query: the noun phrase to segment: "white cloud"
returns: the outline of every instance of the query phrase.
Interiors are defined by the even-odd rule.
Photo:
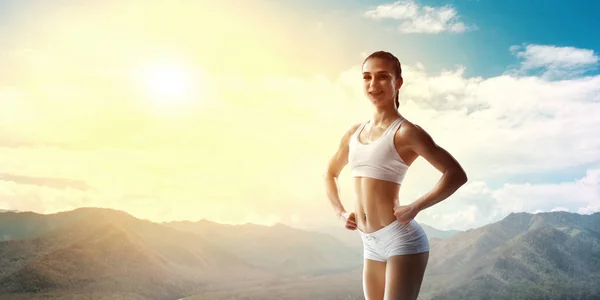
[[[2,197],[4,203],[0,203],[0,209],[16,210],[23,211],[32,211],[40,213],[53,213],[59,211],[73,209],[83,206],[93,205],[101,202],[109,206],[106,195],[101,195],[95,191],[83,191],[71,188],[56,188],[37,185],[26,184],[22,184],[10,181],[0,180],[0,197]]]
[[[417,218],[421,221],[445,229],[458,229],[462,230],[480,226],[497,221],[512,212],[526,212],[531,213],[565,211],[583,214],[589,214],[600,211],[600,183],[598,176],[600,169],[589,169],[585,177],[576,180],[552,184],[532,184],[526,183],[518,184],[508,183],[497,189],[490,189],[486,182],[478,181],[471,182],[466,185],[447,201],[422,212]]]
[[[593,163],[599,160],[600,137],[597,133],[600,122],[600,76],[596,76],[558,81],[549,81],[543,78],[506,75],[484,79],[479,77],[469,78],[464,76],[463,67],[436,75],[429,74],[420,69],[405,67],[405,84],[401,91],[401,111],[415,122],[421,124],[442,145],[449,148],[466,166],[470,173],[479,178],[530,173],[559,171],[563,168]]]
[[[581,49],[573,47],[563,47],[552,45],[545,45],[529,44],[524,46],[515,45],[510,47],[510,52],[522,60],[520,68],[510,71],[518,73],[525,73],[533,71],[537,71],[540,76],[549,79],[555,79],[570,78],[581,75],[588,71],[595,69],[598,65],[599,57],[592,49]]]
[[[401,21],[398,30],[403,33],[416,33],[435,34],[443,32],[460,33],[476,28],[473,26],[469,26],[461,22],[456,9],[448,5],[437,7],[427,6],[423,6],[412,0],[406,1],[398,1],[393,3],[380,5],[373,9],[369,10],[364,13],[365,17],[377,20],[386,19],[392,19]]]

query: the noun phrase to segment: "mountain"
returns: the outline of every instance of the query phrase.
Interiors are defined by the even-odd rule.
[[[174,222],[164,223],[164,225],[179,230],[196,234],[211,243],[217,243],[232,253],[255,266],[274,272],[285,274],[291,273],[296,274],[302,273],[315,274],[345,271],[360,268],[362,260],[362,250],[355,247],[351,247],[330,235],[293,228],[282,224],[277,224],[273,226],[264,226],[251,224],[239,225],[224,225],[204,220],[197,222]]]
[[[204,240],[196,235],[135,218],[123,212],[103,209],[91,209],[87,208],[53,215],[20,214],[0,213],[0,224],[6,224],[7,219],[22,225],[26,230],[21,230],[15,225],[3,230],[7,234],[40,234],[19,239],[0,242],[0,293],[64,292],[106,292],[115,290],[158,299],[171,299],[192,293],[203,285],[226,278],[248,277],[249,273],[258,277],[266,274],[227,251]]]
[[[75,241],[63,247],[55,245],[48,251],[23,263],[23,265],[0,281],[0,289],[4,292],[43,292],[50,289],[59,290],[63,289],[84,291],[99,288],[138,291],[142,295],[146,295],[143,290],[153,290],[152,296],[168,297],[180,293],[179,286],[184,285],[186,280],[178,277],[160,257],[146,250],[140,242],[121,229],[111,224],[106,224],[79,236]],[[64,234],[61,229],[55,233]],[[162,292],[157,292],[159,285]],[[130,278],[123,282],[122,278]]]
[[[42,215],[30,212],[20,212],[4,211],[0,213],[0,239],[5,240],[20,239],[37,236],[54,228],[60,225],[60,222],[51,222],[51,216],[47,215]]]
[[[0,234],[8,238],[0,242],[0,299],[75,299],[83,297],[91,299],[266,299],[364,299],[362,292],[362,250],[357,232],[333,228],[330,234],[294,228],[284,225],[264,226],[252,224],[228,225],[208,221],[156,223],[136,218],[122,211],[94,208],[82,208],[57,214],[44,215],[27,212],[0,212]],[[600,294],[600,213],[585,215],[563,212],[536,214],[514,213],[495,223],[462,232],[447,232],[423,226],[430,236],[431,254],[419,299],[599,299]]]
[[[432,241],[432,251],[422,290],[424,299],[547,299],[551,298],[570,299],[596,299],[600,297],[600,288],[597,284],[600,280],[600,212],[589,216],[565,212],[553,212],[536,214],[520,213],[512,213],[500,221],[486,226],[458,233],[447,239]]]
[[[351,248],[329,235],[301,230],[279,224],[274,226],[263,226],[251,224],[233,226],[207,222],[173,222],[165,225],[136,218],[122,211],[96,208],[80,208],[72,211],[45,215],[28,212],[15,213],[9,212],[0,213],[0,232],[5,238],[0,244],[0,293],[19,298],[30,294],[63,297],[75,293],[93,293],[104,296],[117,291],[133,299],[151,297],[155,299],[171,299],[196,294],[200,291],[219,293],[223,291],[242,290],[268,282],[277,283],[303,281],[313,277],[359,270],[361,260],[361,251]],[[224,284],[226,280],[235,282],[234,286]]]
[[[421,226],[426,233],[428,237],[430,240],[435,239],[445,239],[453,236],[462,231],[456,230],[440,230],[426,224],[420,223]]]

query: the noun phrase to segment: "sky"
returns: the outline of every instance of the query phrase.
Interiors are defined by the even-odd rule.
[[[83,207],[102,207],[123,210],[135,216],[157,222],[206,219],[222,223],[286,224],[300,228],[340,225],[327,198],[322,175],[344,132],[353,124],[371,119],[374,111],[361,90],[361,64],[365,56],[376,50],[392,51],[402,62],[404,83],[400,91],[400,113],[423,128],[462,164],[470,181],[444,201],[419,213],[415,220],[437,228],[465,230],[498,221],[513,212],[539,213],[559,210],[587,214],[600,211],[600,40],[594,37],[600,22],[592,13],[600,9],[598,1],[574,1],[569,7],[558,1],[532,2],[473,0],[435,1],[385,1],[363,0],[334,1],[264,0],[232,1],[1,1],[0,6],[0,199],[0,209],[53,213]],[[399,194],[401,203],[409,204],[434,186],[442,175],[420,157],[410,168]],[[342,203],[350,210],[355,200],[348,166],[339,180]]]

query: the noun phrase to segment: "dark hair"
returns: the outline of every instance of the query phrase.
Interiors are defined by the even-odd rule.
[[[385,51],[376,51],[364,59],[363,64],[369,59],[372,58],[378,58],[386,60],[390,63],[391,63],[395,74],[394,74],[397,78],[401,78],[402,76],[402,69],[401,64],[397,57],[390,53]],[[397,108],[399,107],[399,103],[398,94],[397,92],[395,99],[395,103]]]

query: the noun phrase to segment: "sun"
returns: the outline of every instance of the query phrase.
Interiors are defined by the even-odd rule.
[[[149,100],[151,105],[156,106],[161,109],[170,109],[189,105],[199,100],[199,93],[202,89],[202,79],[199,72],[190,67],[183,64],[170,62],[166,63],[155,63],[146,65],[138,74],[138,78],[141,82],[140,87],[145,94],[145,98]]]
[[[149,91],[160,100],[167,101],[175,101],[180,100],[189,93],[191,84],[189,75],[181,68],[173,66],[163,66],[159,67],[156,67],[148,71],[146,78]]]

